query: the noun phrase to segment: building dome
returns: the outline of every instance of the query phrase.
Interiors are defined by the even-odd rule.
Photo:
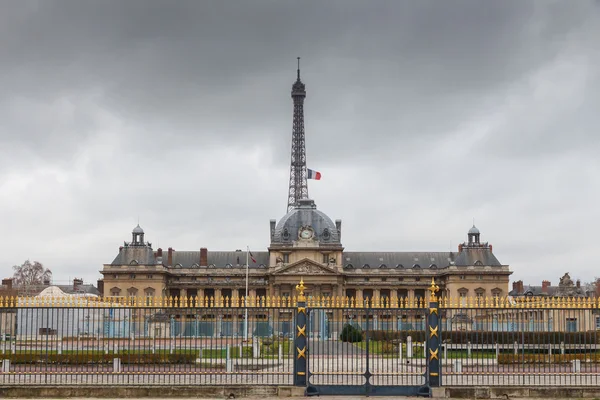
[[[137,234],[143,234],[144,232],[142,228],[141,228],[139,224],[133,229],[132,233]]]
[[[473,226],[468,232],[468,234],[480,234],[480,232],[473,224]]]
[[[324,213],[318,210],[313,200],[304,199],[299,201],[298,205],[281,219],[276,226],[273,236],[272,243],[290,243],[299,239],[299,235],[301,228],[310,228],[315,239],[322,243],[340,244],[340,236],[335,223]]]

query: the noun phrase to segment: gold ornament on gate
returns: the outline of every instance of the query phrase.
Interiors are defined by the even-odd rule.
[[[430,293],[430,301],[433,302],[437,301],[437,297],[436,294],[439,290],[439,286],[435,284],[435,280],[432,276],[432,280],[431,285],[429,289]]]
[[[306,301],[306,297],[305,296],[304,291],[306,288],[304,285],[303,279],[302,277],[300,283],[296,285],[296,290],[298,293],[298,300],[299,302],[303,302]]]

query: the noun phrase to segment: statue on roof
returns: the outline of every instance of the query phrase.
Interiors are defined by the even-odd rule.
[[[570,277],[569,273],[565,273],[561,279],[560,277],[559,287],[573,287],[574,285],[574,284]]]

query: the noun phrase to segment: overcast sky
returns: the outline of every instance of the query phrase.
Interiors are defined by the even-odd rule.
[[[452,251],[464,240],[473,220],[502,263],[511,265],[514,279],[536,284],[547,278],[555,285],[564,272],[586,281],[596,277],[600,214],[600,141],[598,109],[600,102],[600,3],[596,1],[332,1],[172,1],[0,0],[0,217],[3,277],[12,275],[12,266],[28,259],[40,261],[53,271],[55,282],[79,277],[95,282],[103,263],[110,263],[139,220],[154,248],[229,250],[246,248],[265,251],[269,243],[269,219],[280,219],[286,211],[292,120],[291,86],[295,79],[297,55],[302,57],[302,78],[306,86],[305,120],[308,167],[322,172],[322,181],[309,181],[309,194],[332,219],[342,218],[342,242],[348,251]]]

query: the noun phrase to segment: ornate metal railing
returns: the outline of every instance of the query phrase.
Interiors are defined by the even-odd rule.
[[[140,385],[298,385],[314,393],[423,394],[435,386],[594,386],[600,384],[600,301],[595,298],[437,298],[437,286],[433,281],[428,299],[321,297],[307,297],[301,281],[294,297],[202,298],[108,298],[74,297],[0,298],[0,385],[40,384],[67,385],[89,384]]]

